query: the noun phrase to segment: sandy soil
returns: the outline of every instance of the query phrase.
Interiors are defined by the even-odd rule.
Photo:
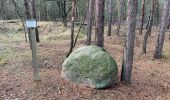
[[[6,64],[0,67],[0,100],[170,100],[170,44],[168,38],[169,32],[166,33],[166,38],[164,46],[164,59],[158,60],[153,59],[153,53],[154,55],[156,41],[159,30],[157,29],[153,29],[152,35],[149,39],[148,43],[147,54],[142,54],[141,51],[142,45],[142,41],[143,37],[137,34],[135,41],[135,51],[133,71],[132,80],[132,84],[125,84],[119,81],[117,82],[116,86],[108,89],[102,90],[95,90],[88,87],[80,86],[64,80],[60,77],[61,67],[67,53],[69,49],[69,34],[61,38],[61,32],[64,32],[62,28],[57,28],[54,24],[50,23],[40,23],[41,41],[38,45],[38,56],[39,64],[41,68],[41,75],[42,81],[38,82],[33,82],[33,72],[31,60],[31,52],[29,48],[29,44],[24,42],[24,37],[22,37],[22,42],[20,39],[15,41],[10,42],[10,38],[7,43],[3,40],[0,41],[3,47],[7,45],[15,52],[15,56],[10,59]],[[114,57],[117,62],[119,69],[119,78],[120,76],[121,66],[124,40],[123,36],[114,36],[110,37],[105,37],[105,47],[108,52]],[[80,38],[76,47],[76,48],[81,46],[85,44],[85,38]],[[16,27],[12,23],[9,26],[8,24],[5,26]],[[52,25],[49,29],[45,28],[44,27]],[[15,34],[20,34],[19,32]],[[53,26],[54,29],[51,28]]]

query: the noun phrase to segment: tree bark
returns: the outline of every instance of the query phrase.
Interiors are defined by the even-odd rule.
[[[40,81],[41,79],[39,75],[39,68],[37,62],[37,49],[36,40],[35,29],[33,28],[31,29],[29,29],[29,34],[28,35],[29,37],[30,47],[32,51],[32,59],[34,71],[34,81]],[[30,0],[24,0],[25,6],[26,19],[32,19],[33,17],[33,10],[32,12],[33,8],[32,5],[32,1]]]
[[[89,45],[91,44],[91,40],[92,26],[93,14],[94,6],[94,2],[95,4],[94,0],[90,0],[89,3],[88,11],[87,20],[87,39],[86,44]]]
[[[122,21],[122,0],[118,0],[118,22],[116,31],[116,35],[119,35],[120,34],[120,30]]]
[[[155,10],[154,11],[155,5],[155,0],[152,0],[152,4],[151,17],[150,24],[148,28],[148,33],[150,37],[151,35],[153,23],[154,14]]]
[[[151,33],[153,21],[154,9],[154,3],[155,5],[154,0],[152,0],[152,8],[151,12],[149,16],[148,22],[148,26],[144,35],[143,44],[142,52],[145,53],[146,53],[147,43],[148,37]]]
[[[158,0],[156,0],[156,9],[155,14],[156,12],[155,16],[156,14],[156,25],[157,29],[159,25],[159,14],[160,16],[159,11],[160,13],[159,8],[159,4]]]
[[[113,0],[110,0],[110,4],[109,13],[109,17],[110,15],[109,19],[108,32],[107,36],[111,36],[112,23],[113,11]]]
[[[170,29],[170,10],[169,11],[168,23],[167,29]],[[170,9],[170,7],[168,8]]]
[[[164,3],[164,12],[162,16],[161,27],[158,37],[156,46],[156,50],[154,56],[155,59],[161,59],[162,57],[163,45],[165,37],[165,31],[167,27],[167,23],[168,19],[169,11],[170,0],[166,0]]]
[[[145,34],[144,35],[143,43],[142,52],[144,55],[146,53],[147,43],[149,35],[149,33],[151,30],[150,31],[151,28],[149,27],[153,27],[151,25],[151,20],[150,22],[151,18],[150,20],[150,14],[148,20],[148,21]]]
[[[103,47],[104,45],[104,12],[105,0],[96,0],[96,12],[95,16],[96,20],[95,30],[96,38],[96,45],[100,47]]]
[[[68,55],[67,53],[67,58],[73,50],[74,46],[74,25],[76,13],[76,0],[72,0],[72,15],[71,28],[71,36],[70,49]]]
[[[67,27],[67,20],[66,7],[66,0],[63,0],[63,6],[62,4],[63,8],[63,19],[64,27]]]
[[[35,1],[36,0],[32,0],[32,13],[33,19],[37,19],[36,14]],[[39,35],[38,28],[35,28],[36,38],[36,42],[40,42]]]
[[[25,18],[26,20],[31,19],[31,15],[30,11],[29,2],[28,0],[24,0],[25,14]],[[31,46],[32,48],[31,44],[33,44],[31,42],[30,29],[28,29],[28,34],[30,46],[30,47],[32,50]]]
[[[167,29],[170,29],[170,15],[169,17],[169,22],[168,20],[169,23],[167,27]]]
[[[126,42],[124,50],[124,55],[122,67],[121,77],[121,81],[126,81],[124,82],[130,83],[131,81],[131,76],[132,70],[133,60],[134,46],[135,30],[136,23],[137,7],[137,0],[128,0],[128,9],[127,24],[126,40]]]
[[[44,20],[47,21],[48,19],[47,7],[47,3],[46,0],[43,0],[44,10]]]
[[[147,43],[149,35],[149,31],[150,31],[147,27],[145,34],[144,35],[143,44],[142,53],[145,54],[146,53]],[[150,26],[150,25],[149,24],[149,26]]]
[[[169,23],[167,29],[170,29],[170,6],[169,9]],[[170,33],[169,35],[169,41],[170,39]]]
[[[126,14],[127,16],[126,11],[127,12],[126,5],[126,1],[128,0],[122,0],[122,21],[126,21],[126,17],[127,19]]]
[[[1,2],[0,13],[0,20],[4,19],[3,18],[4,6],[5,0],[1,0],[0,4]]]
[[[28,0],[24,0],[25,5],[24,3],[25,11],[25,15],[26,19],[31,19],[31,15],[29,9],[30,9]]]
[[[142,5],[142,16],[141,20],[142,20],[141,26],[139,34],[142,35],[143,27],[144,20],[145,12],[145,0],[143,0]]]

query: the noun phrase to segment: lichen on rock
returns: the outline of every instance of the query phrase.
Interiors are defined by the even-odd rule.
[[[82,47],[81,47],[72,52],[70,56],[65,60],[62,66],[62,77],[66,79],[67,80],[72,81],[76,83],[85,84],[83,85],[89,86],[93,88],[100,89],[109,87],[116,83],[117,79],[118,70],[117,65],[114,59],[103,49],[99,47],[95,46],[84,46]]]

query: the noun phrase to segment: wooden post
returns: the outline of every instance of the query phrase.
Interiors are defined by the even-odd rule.
[[[37,51],[36,36],[35,30],[37,27],[37,22],[35,18],[34,20],[32,15],[33,15],[32,3],[31,5],[32,2],[33,4],[32,0],[24,0],[25,2],[26,17],[27,21],[26,19],[26,25],[29,31],[28,35],[29,37],[30,45],[32,53],[32,59],[34,74],[34,81],[40,81],[41,79],[39,75],[39,67],[37,61]]]
[[[31,42],[32,54],[32,59],[34,71],[34,81],[40,81],[41,80],[39,74],[39,67],[37,61],[37,48],[36,39],[35,28],[31,28],[30,31],[30,36],[31,40],[30,44]]]

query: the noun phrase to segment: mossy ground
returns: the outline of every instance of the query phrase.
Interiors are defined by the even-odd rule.
[[[18,34],[15,34],[17,39],[13,38],[11,43],[9,38],[4,39],[0,35],[0,43],[3,44],[3,47],[9,47],[15,55],[13,59],[8,61],[8,63],[0,69],[0,100],[15,100],[19,99],[24,100],[46,100],[50,99],[65,100],[114,100],[112,99],[119,100],[169,100],[170,96],[170,60],[167,56],[166,59],[157,60],[153,60],[153,56],[159,30],[154,28],[151,35],[148,40],[147,54],[143,55],[141,51],[142,45],[143,36],[136,34],[135,45],[133,70],[132,75],[132,84],[126,85],[119,81],[118,81],[117,85],[113,88],[98,91],[90,88],[73,84],[62,79],[60,75],[61,71],[61,67],[63,62],[64,61],[69,50],[70,39],[64,39],[48,41],[46,37],[43,41],[42,37],[51,36],[58,34],[63,33],[63,27],[58,23],[53,24],[52,22],[40,22],[40,36],[41,42],[38,47],[38,62],[41,68],[41,75],[42,81],[37,83],[33,81],[33,70],[32,65],[30,48],[28,43],[25,43],[24,34],[21,30]],[[119,71],[118,72],[118,76],[120,77],[124,45],[124,37],[121,35],[118,37],[114,35],[110,37],[105,36],[105,48],[115,59],[117,63]],[[16,31],[21,28],[22,28],[20,24],[9,23],[0,25],[0,27],[5,27],[8,29]],[[166,35],[164,46],[164,55],[169,56],[170,46],[168,38],[169,30],[167,30]],[[85,37],[78,40],[76,47],[77,48],[85,45]],[[112,33],[115,33],[116,26],[112,28]],[[121,34],[127,31],[125,29],[121,29]],[[92,38],[94,45],[94,35]],[[105,32],[107,35],[107,26]]]
[[[11,60],[13,59],[15,55],[14,51],[10,48],[5,48],[2,50],[1,48],[0,53],[0,67],[2,67],[6,64]]]
[[[6,64],[11,60],[14,58],[15,58],[15,52],[13,46],[13,44],[19,42],[17,43],[24,41],[23,37],[24,35],[20,29],[18,32],[17,28],[15,29],[11,28],[13,29],[8,28],[5,26],[4,26],[0,28],[0,67],[2,67]]]

